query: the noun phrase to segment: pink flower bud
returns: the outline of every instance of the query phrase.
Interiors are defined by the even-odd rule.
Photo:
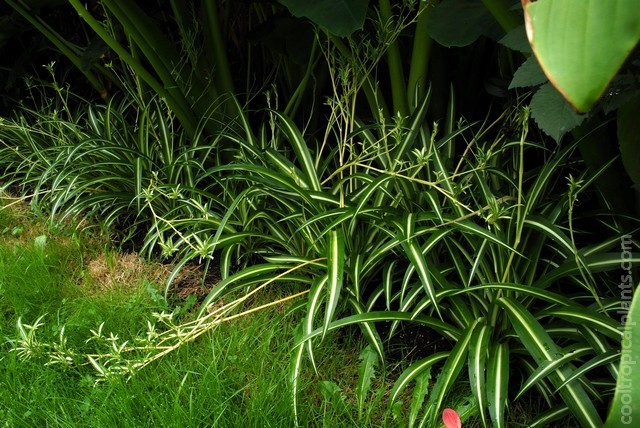
[[[449,408],[445,408],[443,412],[443,416],[442,416],[444,424],[446,428],[462,428],[461,420],[459,415],[456,411]]]

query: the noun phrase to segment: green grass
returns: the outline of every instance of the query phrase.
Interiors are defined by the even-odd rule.
[[[46,355],[25,360],[11,350],[16,346],[18,318],[28,325],[43,315],[43,326],[36,331],[41,342],[55,343],[63,325],[69,346],[91,353],[91,345],[84,342],[102,322],[106,333],[112,332],[123,339],[143,334],[153,311],[170,310],[155,292],[163,286],[153,269],[162,270],[160,265],[147,264],[142,269],[129,259],[109,249],[103,240],[78,232],[74,228],[48,226],[43,218],[21,208],[0,210],[0,231],[7,229],[0,244],[0,336],[4,339],[0,351],[0,420],[8,427],[54,426],[59,427],[156,427],[237,426],[278,427],[294,425],[289,364],[293,350],[294,330],[303,314],[289,310],[287,304],[271,307],[220,325],[197,340],[152,363],[129,379],[119,378],[97,383],[97,372],[89,365],[67,367],[45,364],[49,361]],[[355,395],[360,337],[345,330],[328,336],[316,353],[320,377],[306,369],[300,385],[299,417],[302,426],[384,426],[384,410],[367,409],[367,417],[358,422]],[[282,289],[268,289],[246,303],[248,307],[275,300],[288,292]],[[323,396],[318,380],[330,380],[339,384],[341,392],[332,398]],[[10,233],[20,224],[21,233]]]

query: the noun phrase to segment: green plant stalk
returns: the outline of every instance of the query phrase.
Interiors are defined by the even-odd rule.
[[[222,35],[216,7],[217,7],[217,1],[205,1],[203,4],[204,12],[206,37],[212,42],[217,78],[217,88],[220,94],[233,94],[235,93],[232,75],[229,65],[225,44]]]
[[[288,117],[294,117],[298,109],[304,93],[308,85],[308,83],[319,60],[320,55],[317,55],[318,45],[318,40],[316,37],[313,44],[312,49],[304,76],[296,88],[285,108],[284,115]]]
[[[165,99],[177,116],[187,132],[192,136],[196,134],[197,126],[197,122],[190,110],[185,104],[184,100],[179,99],[165,89],[164,85],[151,75],[141,63],[136,59],[102,27],[98,21],[90,14],[78,0],[68,0],[81,17],[106,44],[126,63],[159,95]]]
[[[585,266],[581,261],[579,255],[579,251],[576,244],[575,237],[575,232],[573,224],[575,202],[577,202],[577,198],[582,189],[580,181],[576,182],[575,183],[575,189],[573,185],[574,183],[570,181],[570,188],[568,198],[569,198],[568,217],[569,233],[574,252],[574,259],[584,283],[591,292],[594,298],[594,301],[597,302],[603,313],[607,315],[607,311],[602,302],[602,300],[598,295],[593,279],[589,272],[585,270]]]
[[[195,45],[198,34],[200,30],[199,25],[194,19],[190,18],[192,11],[189,5],[183,0],[171,0],[171,5],[175,21],[178,26],[180,36],[181,46],[188,60],[182,58],[181,61],[189,64],[191,68],[186,69],[189,73],[181,73],[182,79],[187,78],[190,83],[187,88],[181,88],[185,94],[194,93],[196,99],[193,103],[203,107],[195,109],[200,114],[207,113],[212,101],[218,98],[219,94],[218,89],[211,81],[206,82],[206,76],[213,73],[217,68],[213,66],[215,62],[210,56],[210,49],[206,49],[204,57],[198,50]],[[198,104],[197,100],[205,99],[203,103]],[[213,45],[208,40],[206,46]],[[207,35],[209,34],[205,29],[203,32]],[[198,70],[197,76],[194,70]]]
[[[524,111],[523,117],[521,122],[522,126],[521,137],[519,143],[518,174],[518,191],[516,209],[516,231],[513,246],[505,267],[503,273],[501,280],[503,283],[508,282],[511,266],[516,255],[517,249],[521,241],[523,227],[527,212],[523,213],[523,203],[522,199],[523,195],[524,169],[524,145],[528,131],[529,109]],[[496,298],[492,301],[489,319],[489,324],[494,328],[499,318],[500,309],[496,303],[498,299],[502,297],[503,293],[501,288],[496,294]]]
[[[400,52],[399,44],[396,38],[387,48],[386,54],[387,58],[391,86],[394,114],[399,113],[404,117],[409,116],[409,107],[405,82],[405,76],[402,65],[402,60]],[[391,5],[389,0],[380,0],[379,3],[381,20],[384,25],[393,19]]]
[[[518,179],[518,200],[516,208],[516,233],[512,247],[513,249],[509,257],[507,264],[503,273],[502,282],[508,282],[510,269],[521,241],[522,234],[525,218],[527,214],[522,212],[523,203],[522,199],[524,190],[523,191],[524,173],[524,145],[528,132],[528,124],[530,111],[526,108],[522,120],[522,127],[521,136],[519,144]],[[501,290],[497,297],[501,297]]]
[[[498,22],[505,32],[508,32],[523,24],[523,20],[511,10],[504,0],[482,0],[484,5]]]
[[[169,0],[175,21],[179,31],[182,40],[186,40],[189,36],[188,32],[193,32],[194,30],[193,21],[190,25],[188,20],[189,12],[184,1],[180,0]],[[190,54],[193,52],[189,49],[186,53]],[[191,60],[193,64],[195,58]]]
[[[427,22],[429,14],[433,8],[432,2],[420,2],[416,27],[414,34],[407,89],[407,94],[409,106],[412,110],[416,107],[418,102],[422,97],[426,90],[427,82],[427,75],[432,43],[431,37],[429,36]]]
[[[177,66],[179,55],[158,30],[154,27],[154,23],[138,8],[131,3],[108,0],[103,3],[123,26],[127,35],[135,41],[135,43],[129,43],[132,48],[137,45],[143,54],[157,73],[168,92],[172,94],[177,102],[181,103],[184,110],[191,110],[192,106],[185,96],[188,92],[173,75],[177,72]],[[197,80],[190,83],[196,93],[202,92]],[[181,74],[181,80],[186,80]]]
[[[106,98],[107,94],[103,84],[92,72],[82,67],[81,59],[77,53],[71,48],[69,43],[65,40],[47,24],[39,18],[34,16],[27,10],[17,3],[12,0],[7,0],[7,4],[15,10],[27,20],[51,42],[72,62],[75,67],[83,73],[91,85],[98,91],[102,98]]]
[[[163,55],[160,51],[162,43],[148,29],[152,25],[146,18],[139,10],[131,7],[127,8],[117,1],[111,1],[107,0],[103,2],[106,7],[122,25],[126,34],[140,47],[141,51],[146,57],[165,85],[169,84],[173,85],[176,83],[171,73],[173,67],[172,62],[166,59],[173,57],[172,52],[168,52]]]

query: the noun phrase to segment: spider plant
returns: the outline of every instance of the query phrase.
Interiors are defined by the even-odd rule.
[[[343,139],[336,124],[334,145],[308,142],[288,117],[273,111],[273,135],[264,127],[256,137],[246,122],[233,128],[244,132],[228,135],[237,145],[236,162],[208,169],[209,181],[222,189],[229,208],[219,221],[212,221],[207,229],[205,219],[161,220],[156,227],[157,240],[178,242],[185,259],[201,256],[192,243],[207,240],[210,255],[219,248],[223,279],[203,302],[203,314],[208,306],[231,291],[250,286],[305,262],[303,277],[286,277],[310,289],[306,305],[307,316],[300,327],[292,369],[294,389],[306,355],[315,367],[313,348],[328,331],[356,323],[382,359],[386,347],[375,323],[392,322],[391,337],[401,322],[417,323],[449,340],[450,348],[413,363],[398,379],[391,393],[390,404],[418,376],[440,362],[442,370],[424,408],[421,425],[430,427],[441,413],[444,401],[462,372],[466,371],[482,422],[505,427],[507,404],[534,390],[546,401],[549,410],[530,423],[535,427],[570,413],[584,426],[601,426],[599,411],[605,405],[617,378],[616,360],[622,334],[613,315],[620,302],[608,284],[606,272],[620,268],[619,254],[613,250],[624,232],[612,212],[590,217],[580,213],[578,201],[592,195],[591,184],[604,169],[588,172],[572,155],[577,143],[553,151],[528,140],[528,109],[503,117],[505,130],[516,124],[519,138],[501,134],[487,140],[491,126],[444,124],[451,131],[438,139],[437,126],[431,134],[423,123],[428,95],[408,122],[385,127],[358,127]],[[588,228],[601,228],[607,236],[602,240],[588,234]],[[457,146],[465,148],[455,159],[442,156]],[[529,169],[524,164],[538,158],[539,166]],[[188,224],[188,233],[179,229]]]
[[[479,405],[481,419],[495,426],[505,426],[506,403],[517,399],[533,388],[545,398],[550,410],[531,422],[532,426],[542,425],[569,412],[584,426],[602,426],[598,408],[605,405],[617,378],[616,361],[622,333],[614,316],[621,299],[602,283],[598,272],[619,269],[621,256],[614,250],[623,235],[622,230],[601,226],[610,233],[606,240],[582,241],[586,233],[574,228],[576,201],[604,169],[595,172],[581,171],[576,178],[558,177],[558,172],[571,172],[571,154],[577,144],[549,153],[540,146],[526,141],[527,125],[525,113],[520,140],[481,144],[477,137],[468,142],[466,151],[455,169],[449,170],[438,158],[442,142],[429,152],[433,175],[438,178],[443,191],[433,192],[424,202],[424,208],[389,217],[387,231],[404,251],[404,269],[398,269],[397,259],[387,262],[378,285],[361,305],[362,311],[309,332],[299,340],[300,346],[327,330],[351,324],[385,320],[410,320],[424,324],[450,338],[454,344],[451,351],[435,354],[415,363],[398,379],[391,396],[392,403],[410,381],[443,359],[444,366],[426,404],[422,425],[433,426],[447,393],[463,370],[467,370],[471,389]],[[544,166],[525,174],[524,161],[533,156],[543,156]],[[357,258],[345,251],[334,256],[349,263]],[[361,263],[366,273],[370,262],[366,259]],[[509,158],[513,168],[499,162]],[[509,389],[510,384],[521,385],[517,390]],[[388,310],[384,312],[372,310],[381,307]]]
[[[125,239],[148,229],[151,219],[143,208],[145,204],[143,192],[151,183],[171,189],[172,195],[178,195],[181,189],[194,187],[194,176],[215,158],[207,155],[213,148],[202,138],[189,139],[182,128],[176,127],[175,116],[164,102],[155,97],[132,91],[120,100],[114,98],[105,104],[94,105],[73,95],[67,88],[57,84],[32,86],[33,97],[42,101],[35,109],[24,107],[13,118],[3,119],[0,128],[0,163],[4,169],[3,186],[17,188],[24,194],[33,194],[34,203],[47,208],[53,218],[96,216],[105,226],[120,225]],[[156,199],[154,209],[156,213],[179,212],[188,215],[192,208],[181,204],[173,197]],[[194,204],[202,203],[194,192],[192,198]]]

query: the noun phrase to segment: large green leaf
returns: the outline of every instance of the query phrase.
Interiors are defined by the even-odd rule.
[[[338,36],[348,36],[355,31],[362,28],[369,2],[368,0],[316,0],[312,1],[304,0],[279,0],[294,16],[301,17],[306,17],[315,23],[325,28],[330,32]]]
[[[531,113],[532,117],[543,131],[550,136],[558,143],[564,134],[570,131],[583,122],[585,116],[575,112],[573,108],[551,84],[546,83],[533,95],[531,102]]]
[[[466,46],[472,43],[476,40],[490,27],[494,20],[492,16],[485,6],[481,2],[469,0],[445,0],[434,8],[427,19],[429,35],[440,44],[447,47],[453,46],[458,47]]]
[[[515,88],[536,86],[545,83],[547,79],[535,56],[531,56],[517,69],[509,86],[509,89]]]
[[[535,3],[530,0],[523,0],[528,38],[543,69],[551,82],[578,111],[585,112],[589,110],[604,92],[607,86],[616,74],[633,48],[640,39],[640,9],[637,0],[539,0]]]
[[[609,428],[636,426],[640,421],[640,367],[637,366],[636,361],[640,356],[640,294],[636,293],[630,307],[629,313],[623,315],[624,329],[624,336],[622,342],[622,353],[618,378],[613,403],[604,427]]]

